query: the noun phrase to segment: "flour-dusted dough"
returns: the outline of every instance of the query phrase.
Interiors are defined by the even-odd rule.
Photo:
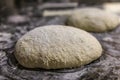
[[[80,8],[82,9],[78,9],[74,10],[72,14],[68,17],[67,24],[71,26],[77,27],[87,31],[96,32],[102,32],[106,31],[111,30],[118,26],[119,22],[119,16],[118,16],[115,14],[101,10],[102,9],[92,8]]]
[[[30,68],[36,68],[53,69],[66,68],[79,67],[83,65],[87,64],[95,60],[101,56],[102,50],[101,46],[97,39],[90,34],[85,31],[73,27],[58,25],[51,25],[49,26],[45,26],[36,28],[27,33],[22,37],[20,38],[16,44],[16,49],[15,56],[19,63],[25,67]]]

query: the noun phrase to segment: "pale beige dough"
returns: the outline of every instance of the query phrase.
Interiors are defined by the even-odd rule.
[[[87,31],[96,32],[102,32],[114,29],[115,28],[119,25],[120,21],[119,22],[120,17],[118,15],[108,12],[104,11],[100,9],[94,8],[80,8],[82,9],[78,9],[74,10],[72,14],[68,17],[67,24],[71,26],[77,27]]]
[[[73,27],[58,25],[52,25],[48,26],[45,26],[36,28],[27,33],[22,37],[20,38],[16,44],[16,49],[15,56],[19,63],[25,67],[30,68],[36,68],[53,69],[68,68],[79,67],[83,65],[87,64],[100,57],[102,53],[102,48],[100,44],[97,39],[87,32]]]

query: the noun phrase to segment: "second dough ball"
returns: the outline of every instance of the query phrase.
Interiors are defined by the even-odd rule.
[[[72,15],[70,16],[69,17],[67,21],[67,23],[68,25],[77,27],[87,31],[94,32],[103,32],[114,29],[114,28],[118,26],[119,22],[119,16],[116,15],[108,12],[106,12],[100,9],[94,8],[82,8],[78,10],[74,10]]]

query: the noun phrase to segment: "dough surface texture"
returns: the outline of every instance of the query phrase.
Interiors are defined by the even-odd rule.
[[[79,67],[89,63],[95,60],[101,56],[102,52],[102,48],[100,44],[97,39],[87,32],[83,30],[68,26],[58,25],[52,25],[48,26],[44,26],[36,28],[30,31],[20,38],[16,44],[15,49],[16,47],[16,50],[14,54],[19,63],[23,66],[29,68],[38,68],[51,69],[70,68]]]

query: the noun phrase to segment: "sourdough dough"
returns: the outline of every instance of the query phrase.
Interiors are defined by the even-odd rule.
[[[101,56],[102,50],[101,46],[97,39],[90,34],[85,31],[73,27],[58,25],[51,25],[49,26],[45,26],[36,28],[27,33],[22,37],[20,38],[16,44],[16,49],[15,56],[19,63],[25,67],[30,68],[36,68],[53,69],[66,68],[79,67],[83,65],[87,64],[95,60]]]
[[[118,26],[119,22],[119,16],[118,16],[115,14],[101,10],[102,9],[92,8],[80,8],[82,9],[78,9],[74,10],[72,14],[68,17],[67,24],[71,26],[77,27],[87,31],[96,32],[102,32],[106,31],[111,30]]]

